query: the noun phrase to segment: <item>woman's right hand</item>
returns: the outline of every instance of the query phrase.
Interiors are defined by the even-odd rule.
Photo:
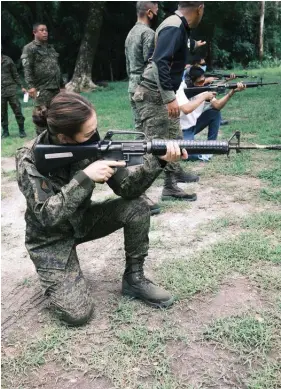
[[[83,170],[86,175],[93,181],[99,183],[104,183],[108,181],[112,176],[115,172],[115,169],[111,168],[113,167],[125,167],[126,165],[125,161],[120,161],[102,160],[98,160],[88,166]]]
[[[204,100],[206,101],[210,101],[214,98],[216,97],[216,92],[204,92]]]

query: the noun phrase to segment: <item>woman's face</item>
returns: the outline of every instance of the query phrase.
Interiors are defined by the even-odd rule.
[[[83,124],[79,133],[75,134],[75,137],[74,135],[73,140],[79,143],[82,143],[86,141],[94,135],[94,134],[97,130],[97,117],[95,112],[93,112],[92,116]]]

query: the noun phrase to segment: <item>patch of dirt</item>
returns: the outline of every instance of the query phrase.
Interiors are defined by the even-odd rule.
[[[263,301],[259,294],[258,290],[251,284],[247,278],[239,275],[235,275],[224,283],[217,292],[194,298],[190,301],[183,301],[179,303],[180,309],[175,310],[174,315],[174,319],[181,327],[185,328],[191,339],[196,339],[200,334],[206,325],[210,323],[214,320],[234,315],[240,315],[245,312],[251,310],[260,310],[263,306]]]
[[[193,343],[189,346],[179,343],[169,344],[168,350],[172,360],[171,366],[173,374],[179,379],[197,389],[201,388],[232,389],[236,388],[241,389],[247,387],[241,382],[241,378],[247,374],[247,370],[245,366],[237,360],[235,356],[225,350],[214,348],[216,347],[207,344]]]
[[[184,329],[184,333],[188,334],[190,344],[185,344],[181,342],[170,342],[167,348],[167,352],[172,361],[171,366],[173,372],[177,378],[197,388],[217,388],[224,389],[237,388],[241,389],[246,387],[242,382],[242,377],[247,376],[247,369],[235,354],[214,346],[202,341],[202,333],[206,327],[215,320],[234,315],[239,315],[250,310],[258,310],[262,308],[263,302],[257,290],[250,283],[247,278],[237,275],[223,284],[216,294],[210,294],[192,299],[189,303],[182,301],[173,313],[174,323]]]

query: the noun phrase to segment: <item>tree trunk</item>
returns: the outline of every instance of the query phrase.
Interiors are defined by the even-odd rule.
[[[85,29],[84,37],[82,40],[76,62],[74,73],[71,81],[66,85],[66,89],[70,91],[80,92],[93,90],[96,86],[92,80],[92,67],[99,39],[100,30],[102,24],[103,12],[105,5],[106,1],[90,1],[89,4],[89,12],[87,21]]]
[[[262,61],[264,53],[264,38],[263,40],[264,32],[264,25],[265,7],[265,1],[261,1],[260,14],[260,19],[259,38],[259,60]]]

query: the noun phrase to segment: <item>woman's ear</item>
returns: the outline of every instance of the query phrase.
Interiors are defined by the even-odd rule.
[[[59,133],[58,135],[57,133],[57,139],[58,139],[60,143],[64,144],[69,143],[75,143],[72,139],[67,136],[63,134]]]

